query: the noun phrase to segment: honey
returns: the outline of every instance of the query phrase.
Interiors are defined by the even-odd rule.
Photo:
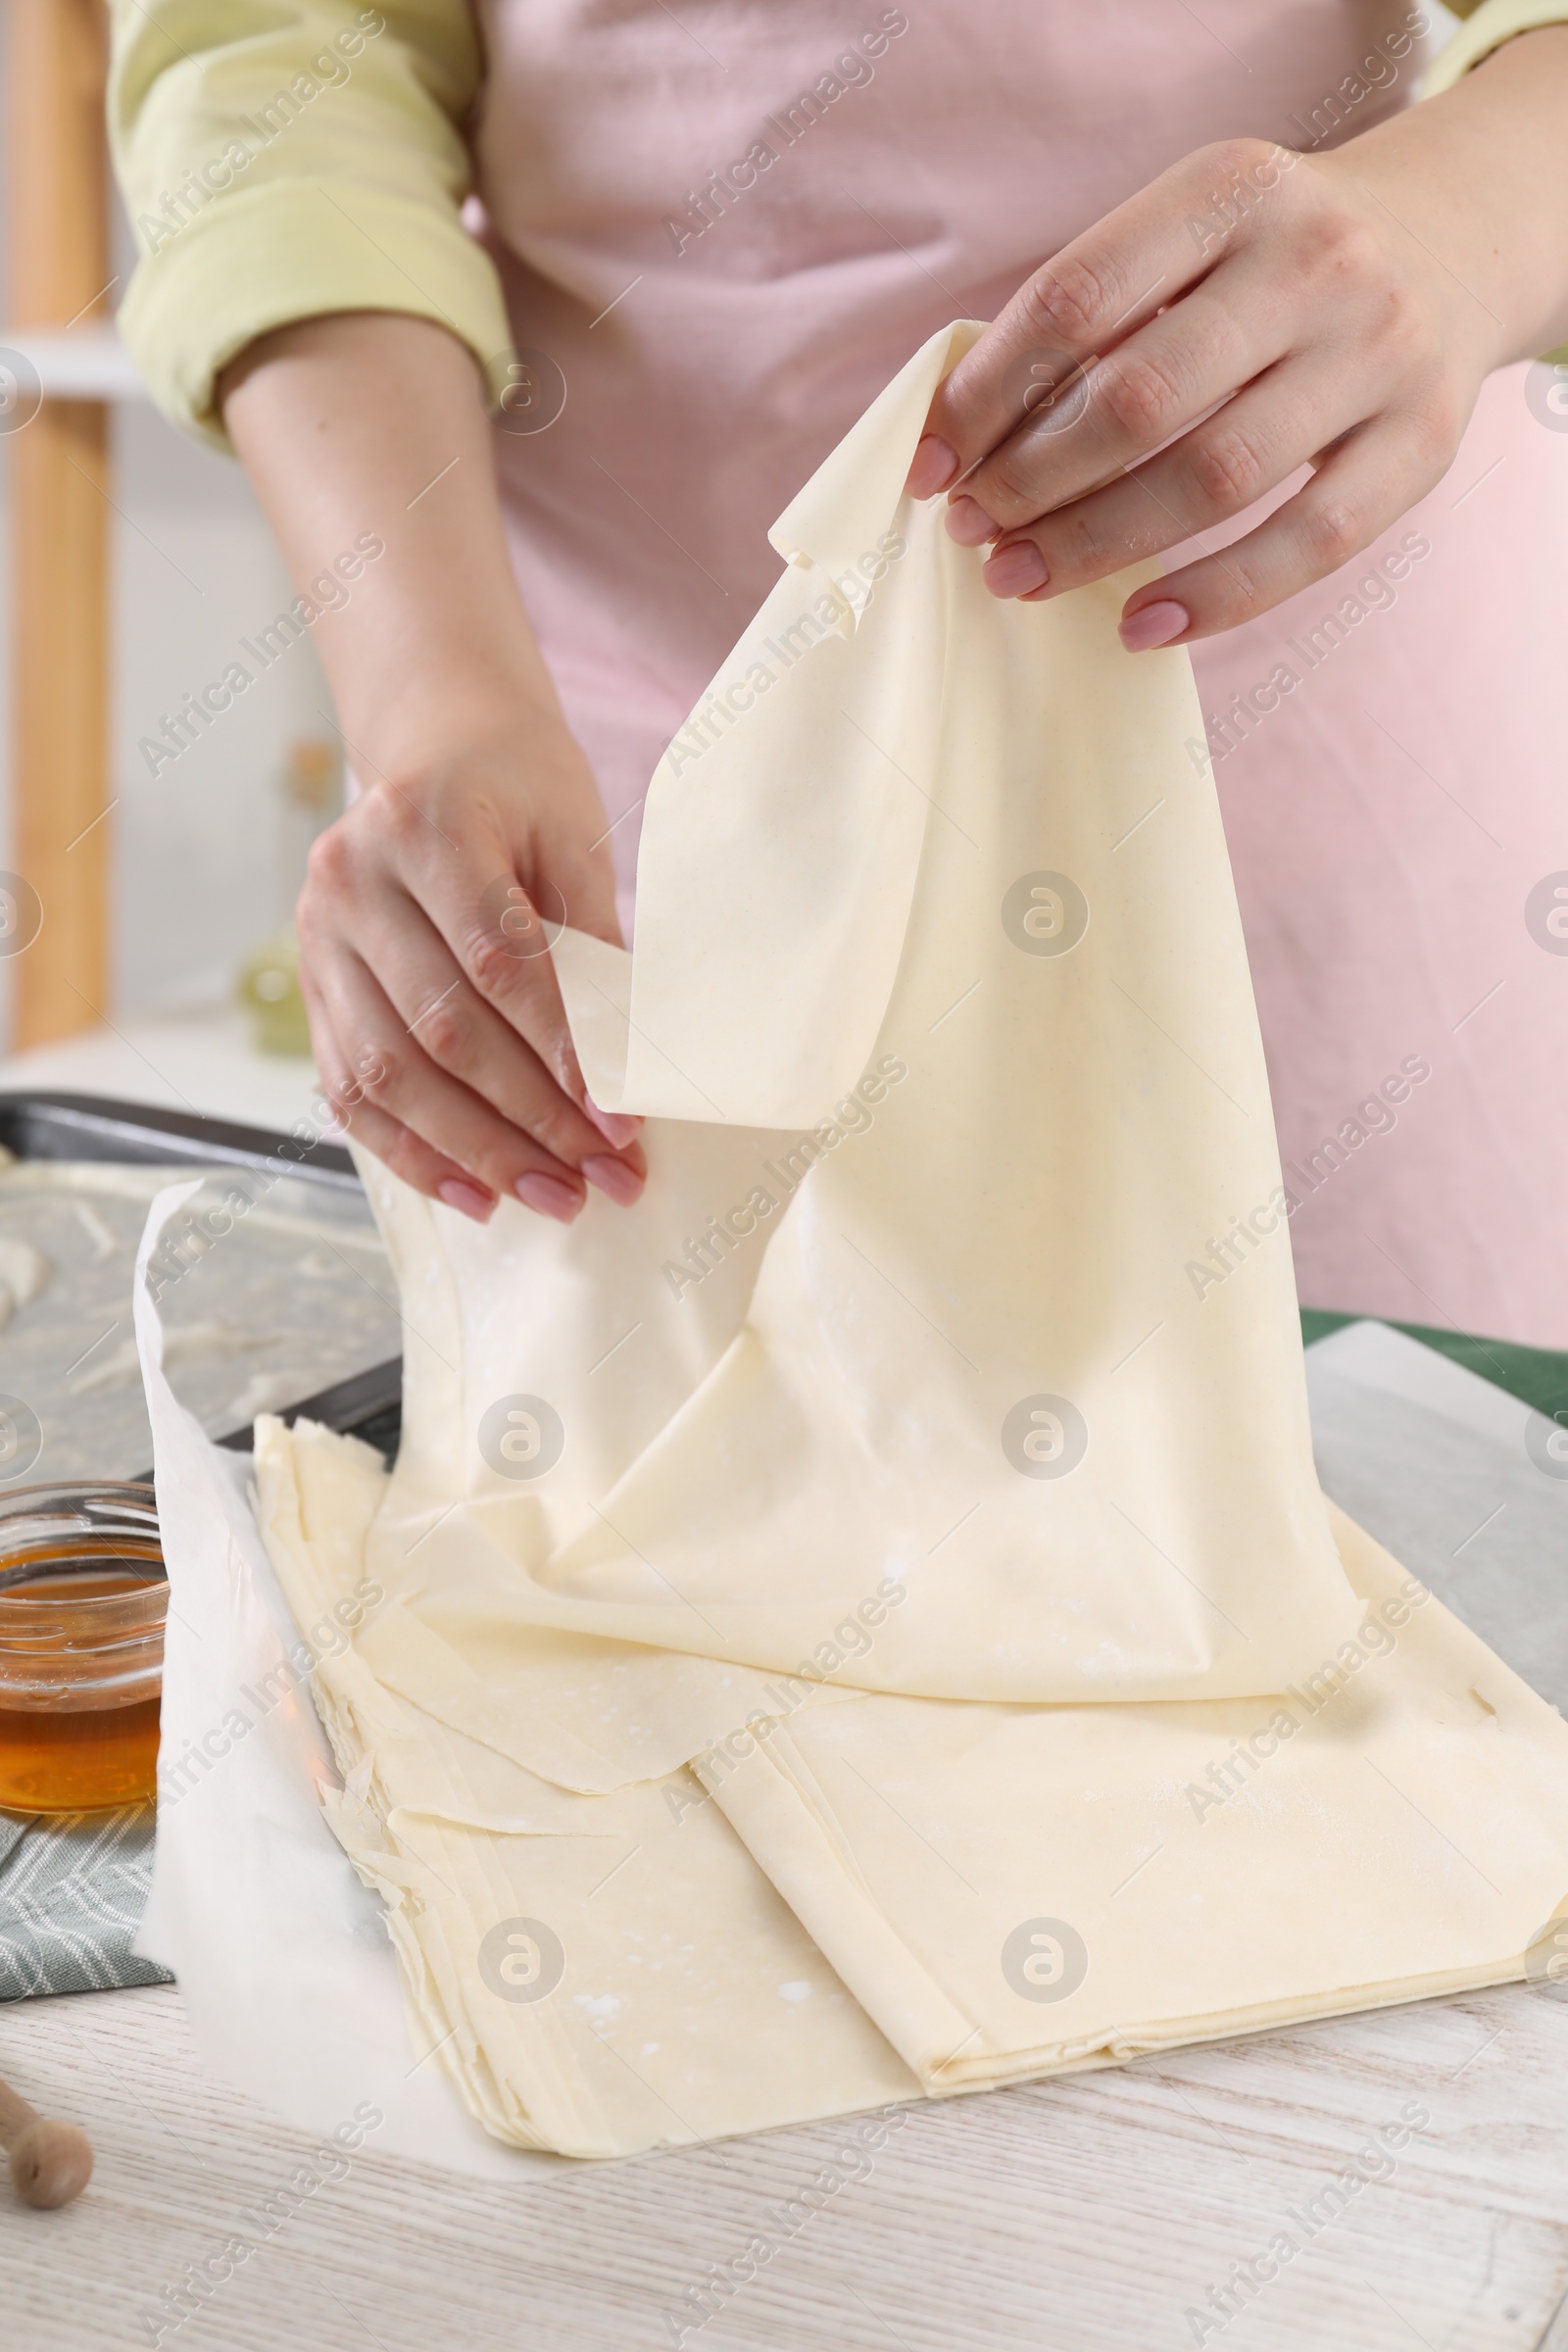
[[[154,1795],[167,1587],[150,1489],[76,1486],[22,1490],[0,1502],[0,1807],[36,1814],[71,1813],[134,1803]]]
[[[160,1704],[156,1697],[122,1708],[83,1710],[57,1715],[0,1709],[0,1808],[35,1813],[74,1813],[148,1800],[155,1794]]]

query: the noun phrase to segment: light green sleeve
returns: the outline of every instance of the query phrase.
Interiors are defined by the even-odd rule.
[[[1446,0],[1451,12],[1467,21],[1442,51],[1421,82],[1421,96],[1433,96],[1454,85],[1465,74],[1507,41],[1521,33],[1552,24],[1568,22],[1568,0]]]
[[[108,117],[116,167],[141,255],[120,314],[121,330],[157,402],[172,418],[219,448],[228,447],[213,406],[216,374],[258,334],[301,317],[360,309],[411,313],[444,323],[486,365],[511,341],[495,268],[459,220],[472,172],[461,126],[481,79],[480,48],[466,0],[387,0],[362,9],[355,0],[114,0]]]

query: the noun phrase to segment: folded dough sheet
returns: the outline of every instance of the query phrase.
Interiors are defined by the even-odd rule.
[[[345,1788],[325,1798],[333,1830],[385,1910],[418,2026],[488,2131],[514,2143],[599,2157],[1100,2063],[1173,2044],[1512,1978],[1568,1889],[1568,1726],[1319,1492],[1312,1461],[1283,1186],[1237,907],[1186,655],[1125,656],[1115,633],[1128,576],[1039,606],[1000,603],[903,480],[934,387],[981,330],[956,324],[917,354],[774,526],[785,573],[654,776],[643,828],[635,956],[566,929],[554,951],[586,1078],[602,1105],[646,1113],[650,1184],[629,1211],[594,1196],[569,1230],[504,1203],[484,1230],[363,1165],[401,1286],[406,1347],[405,1439],[394,1473],[353,1441],[259,1422],[257,1467],[268,1550],[302,1625],[368,1590],[382,1596],[315,1680]]]

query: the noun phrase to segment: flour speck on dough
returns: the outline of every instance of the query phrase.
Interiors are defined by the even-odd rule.
[[[95,1206],[87,1202],[74,1202],[73,1206],[74,1215],[92,1246],[92,1264],[104,1264],[120,1253],[121,1246],[114,1231]]]
[[[48,1285],[55,1271],[52,1261],[30,1244],[3,1237],[0,1241],[0,1331],[8,1325],[19,1307],[35,1299]]]

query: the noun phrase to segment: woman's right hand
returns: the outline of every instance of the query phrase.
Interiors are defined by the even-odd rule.
[[[300,320],[250,345],[220,384],[221,412],[301,590],[328,604],[314,625],[361,796],[316,845],[299,909],[302,977],[321,1084],[345,1126],[413,1187],[483,1222],[503,1196],[569,1223],[594,1186],[616,1203],[636,1200],[647,1176],[635,1121],[592,1106],[570,1041],[548,949],[559,922],[618,943],[607,817],[585,758],[569,732],[521,605],[507,554],[479,373],[469,351],[441,327],[403,314],[348,314]],[[380,550],[345,565],[341,550]]]
[[[585,1092],[555,976],[548,942],[561,920],[609,940],[618,939],[605,814],[583,756],[557,715],[515,710],[375,780],[315,846],[298,911],[304,988],[322,1089],[345,1126],[411,1185],[483,1220],[503,1196],[568,1223],[583,1206],[585,1181],[622,1204],[638,1198],[647,1172],[634,1120],[599,1111]]]

